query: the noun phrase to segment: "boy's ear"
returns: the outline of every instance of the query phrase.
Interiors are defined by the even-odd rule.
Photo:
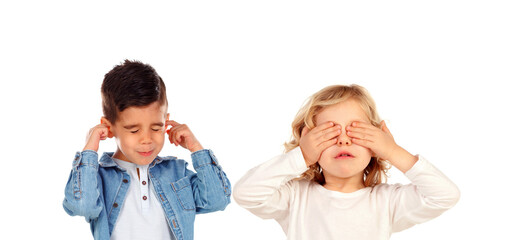
[[[169,124],[168,123],[170,114],[168,113],[166,114],[165,125],[165,129],[166,131]]]
[[[108,138],[113,138],[114,136],[114,135],[111,129],[112,125],[110,121],[104,117],[101,117],[101,124],[105,124],[107,126],[108,130]]]

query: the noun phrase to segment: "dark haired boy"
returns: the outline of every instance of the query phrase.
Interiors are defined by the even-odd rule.
[[[64,209],[70,216],[81,215],[89,222],[95,239],[193,239],[193,231],[195,214],[223,210],[230,203],[231,185],[212,151],[204,149],[187,126],[170,120],[167,110],[166,88],[161,78],[151,66],[139,62],[126,60],[123,64],[116,66],[105,76],[101,89],[103,102],[103,116],[100,124],[90,129],[84,150],[76,154],[70,176],[65,189]],[[170,142],[190,150],[195,172],[187,169],[187,162],[173,157],[158,157],[159,153],[163,147],[166,131]],[[99,141],[112,137],[116,138],[117,148],[116,153],[104,153],[98,162]]]

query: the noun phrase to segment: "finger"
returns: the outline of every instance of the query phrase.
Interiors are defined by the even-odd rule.
[[[330,126],[329,125],[325,128],[321,129],[317,127],[317,128],[312,129],[310,133],[312,134],[314,140],[315,139],[319,141],[328,140],[330,139],[328,138],[324,138],[324,136],[331,132],[334,132],[340,130],[341,132],[341,125],[337,124],[337,125],[334,124]]]
[[[174,142],[178,143],[177,144],[182,146],[183,141],[188,135],[189,137],[189,130],[186,124],[182,124],[178,126],[177,126],[174,132]]]
[[[167,120],[166,123],[167,124],[172,126],[173,127],[181,125],[181,124],[173,120]]]
[[[102,136],[101,135],[100,140],[106,140],[108,138],[106,136]]]
[[[346,134],[351,137],[355,137],[364,139],[365,138],[371,138],[375,136],[377,132],[372,130],[365,129],[351,128],[347,128]]]
[[[335,126],[335,124],[333,122],[329,121],[324,123],[323,123],[311,129],[310,132],[312,132],[317,133],[322,131],[328,128]]]
[[[170,130],[167,131],[169,142],[172,144],[174,144],[171,137]]]
[[[324,151],[325,149],[331,146],[336,144],[337,143],[337,139],[335,138],[327,141],[325,141],[323,142],[318,145],[318,150],[319,148],[320,152]]]
[[[306,135],[310,132],[310,129],[306,126],[305,125],[301,132],[301,137],[305,136]]]
[[[175,135],[176,132],[178,127],[173,127],[167,131],[168,135],[168,136],[170,143],[175,144],[173,145],[178,146],[176,142]]]
[[[105,125],[103,125],[104,133],[106,138],[113,138],[114,136],[113,132],[111,131],[109,126]]]
[[[391,135],[392,137],[392,135],[384,120],[382,121],[381,122],[381,129],[385,132]]]
[[[100,138],[107,137],[109,132],[108,128],[102,126],[98,126],[97,130],[96,130],[98,135],[99,135]]]
[[[372,145],[372,142],[365,139],[352,138],[351,141],[355,144],[359,145],[363,147],[368,148],[370,149]]]
[[[169,125],[171,126],[169,130],[167,132],[169,136],[169,141],[176,146],[178,146],[179,145],[175,138],[175,135],[181,125],[175,121],[171,120],[167,120],[166,122],[167,126]]]
[[[357,121],[355,121],[351,123],[350,126],[355,128],[370,129],[376,129],[378,128],[373,125],[369,123],[365,122]]]
[[[176,146],[180,145],[179,144],[177,140],[176,134],[177,134],[179,129],[178,128],[180,127],[176,126],[178,127],[174,127],[170,130],[171,132],[171,136],[170,134],[171,140],[171,142]]]
[[[108,125],[102,123],[97,125],[89,131],[89,134],[98,134],[101,138],[103,135],[108,136],[109,132],[109,128]]]
[[[174,136],[176,142],[180,142],[183,134],[182,131],[176,131],[174,135]]]
[[[165,123],[165,130],[168,130],[173,127],[170,122],[170,120],[166,120]]]
[[[104,140],[108,137],[110,132],[109,131],[107,128],[101,128],[99,133],[101,140]]]
[[[168,139],[171,144],[173,144],[173,143],[170,136],[170,130],[167,130],[166,132],[168,136]]]
[[[320,136],[320,141],[327,141],[337,137],[341,134],[342,131],[340,126],[338,125],[334,126],[336,127],[332,127],[325,130],[323,130],[323,135]]]
[[[367,123],[357,122],[353,122],[351,125],[347,126],[346,130],[349,132],[354,132],[363,133],[369,135],[375,135],[376,132],[381,130],[380,129],[372,125]]]
[[[349,131],[348,130],[347,135],[353,139],[357,139],[364,140],[368,141],[373,142],[373,136],[365,133]]]

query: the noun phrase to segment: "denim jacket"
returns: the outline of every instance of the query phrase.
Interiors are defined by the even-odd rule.
[[[186,240],[193,239],[195,214],[206,213],[222,210],[230,203],[231,186],[229,181],[211,150],[204,149],[191,154],[193,166],[197,173],[187,169],[187,162],[173,157],[158,157],[150,164],[148,172],[150,180],[166,215],[166,219],[177,240]],[[76,154],[70,176],[65,189],[65,197],[63,204],[65,211],[72,216],[78,215],[83,216],[90,224],[94,239],[109,239],[113,230],[131,181],[129,174],[115,163],[112,158],[113,153],[104,153],[98,163],[98,154],[94,151],[86,150]]]

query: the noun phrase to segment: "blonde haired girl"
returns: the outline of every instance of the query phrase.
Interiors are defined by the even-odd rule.
[[[238,204],[261,218],[275,219],[281,226],[289,239],[389,239],[392,233],[403,230],[436,217],[456,204],[460,195],[457,186],[420,155],[414,156],[396,144],[384,121],[380,121],[373,99],[363,87],[356,85],[345,86],[339,85],[327,87],[313,95],[298,113],[292,125],[293,133],[292,140],[286,144],[286,153],[276,157],[250,170],[234,187],[234,198]],[[381,183],[385,180],[388,162],[400,170],[412,181],[407,185]]]

